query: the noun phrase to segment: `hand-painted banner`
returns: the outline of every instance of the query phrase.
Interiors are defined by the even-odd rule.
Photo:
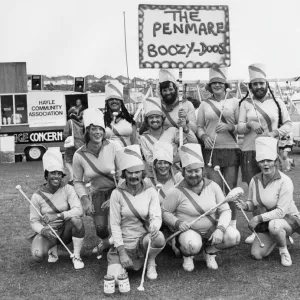
[[[199,5],[153,5],[139,4],[139,62],[140,68],[196,68],[227,67],[231,65],[230,56],[229,19],[229,11],[228,6],[223,5],[219,6]]]

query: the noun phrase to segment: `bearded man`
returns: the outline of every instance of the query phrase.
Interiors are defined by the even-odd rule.
[[[182,233],[175,237],[176,241],[176,246],[183,255],[183,270],[192,272],[194,268],[193,257],[199,253],[203,247],[203,254],[208,268],[213,269],[218,269],[218,265],[215,259],[217,251],[236,246],[240,240],[240,234],[237,229],[229,225],[231,218],[231,211],[228,203],[222,204],[210,214],[200,219],[191,226],[189,224],[205,212],[224,201],[224,195],[218,184],[205,178],[203,173],[204,165],[200,144],[186,144],[179,149],[180,158],[182,163],[184,180],[182,181],[167,193],[162,205],[163,217],[163,222],[169,227],[171,231],[181,231]]]

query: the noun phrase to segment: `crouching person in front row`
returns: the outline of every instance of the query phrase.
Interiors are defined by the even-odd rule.
[[[112,275],[117,280],[118,276],[124,274],[127,269],[139,270],[142,267],[149,241],[151,241],[146,274],[149,279],[156,279],[157,277],[155,258],[161,251],[164,246],[165,242],[164,236],[159,230],[162,224],[160,203],[157,191],[143,180],[145,172],[140,150],[139,145],[132,145],[119,150],[116,155],[118,169],[122,171],[122,176],[125,180],[112,193],[110,200],[110,222],[112,235],[114,242],[114,247],[110,249],[107,256],[108,262],[108,266],[107,275]]]
[[[30,210],[30,220],[31,226],[35,233],[32,243],[31,249],[34,260],[39,262],[48,256],[48,262],[55,263],[58,259],[57,248],[58,240],[47,224],[48,224],[54,229],[61,239],[66,245],[73,242],[74,250],[74,256],[72,260],[75,269],[81,269],[85,266],[80,257],[80,254],[84,239],[85,232],[84,225],[82,218],[83,212],[81,203],[72,185],[63,184],[62,178],[65,176],[64,171],[62,156],[59,150],[52,149],[46,151],[43,157],[44,176],[47,182],[39,188],[33,195],[31,199],[32,203],[44,218],[41,218],[35,209],[31,205]]]
[[[279,247],[279,251],[281,258],[281,264],[288,267],[292,265],[292,260],[287,247],[287,237],[292,235],[295,232],[300,233],[300,214],[293,199],[293,194],[294,188],[292,180],[286,175],[278,170],[276,166],[277,154],[277,140],[271,137],[258,137],[255,142],[256,146],[256,159],[262,172],[253,177],[249,186],[248,202],[240,201],[237,203],[237,207],[246,211],[254,211],[256,215],[250,221],[249,228],[256,231],[261,241],[266,246],[262,247],[256,237],[251,248],[251,253],[255,259],[261,259],[268,256],[272,252],[276,245]]]
[[[186,144],[179,149],[180,158],[182,164],[184,180],[172,189],[168,193],[162,205],[163,215],[163,221],[173,232],[178,231],[183,232],[175,238],[177,247],[183,255],[183,268],[187,271],[193,271],[194,268],[193,257],[203,249],[203,254],[208,268],[213,269],[218,269],[218,265],[215,258],[218,251],[238,245],[240,241],[240,234],[237,229],[229,225],[231,218],[231,211],[229,206],[226,202],[220,206],[210,214],[200,219],[191,226],[189,224],[205,212],[224,201],[224,195],[219,185],[203,176],[204,163],[200,145],[196,144]]]

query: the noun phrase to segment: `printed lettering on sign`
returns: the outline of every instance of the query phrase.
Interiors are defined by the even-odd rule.
[[[229,12],[228,7],[223,5],[219,6],[169,5],[151,5],[141,4],[139,7],[139,60],[140,68],[200,68],[221,67],[226,67],[230,66]]]
[[[28,122],[30,127],[55,126],[65,126],[66,122],[66,116],[65,99],[63,94],[59,93],[47,92],[43,91],[43,92],[28,93]]]
[[[56,131],[46,131],[32,132],[14,133],[15,139],[15,143],[18,144],[25,144],[40,143],[61,142],[63,141],[63,132],[62,130],[58,130]]]

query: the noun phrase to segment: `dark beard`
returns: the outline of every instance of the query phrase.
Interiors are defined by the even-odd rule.
[[[259,90],[253,91],[252,90],[254,97],[255,95],[255,98],[259,100],[264,98],[266,96],[268,89],[269,88],[260,88]]]
[[[164,102],[166,103],[164,104],[171,105],[176,101],[177,97],[177,93],[176,92],[170,96],[173,96],[169,98],[169,97],[162,96],[164,97],[162,97]]]

